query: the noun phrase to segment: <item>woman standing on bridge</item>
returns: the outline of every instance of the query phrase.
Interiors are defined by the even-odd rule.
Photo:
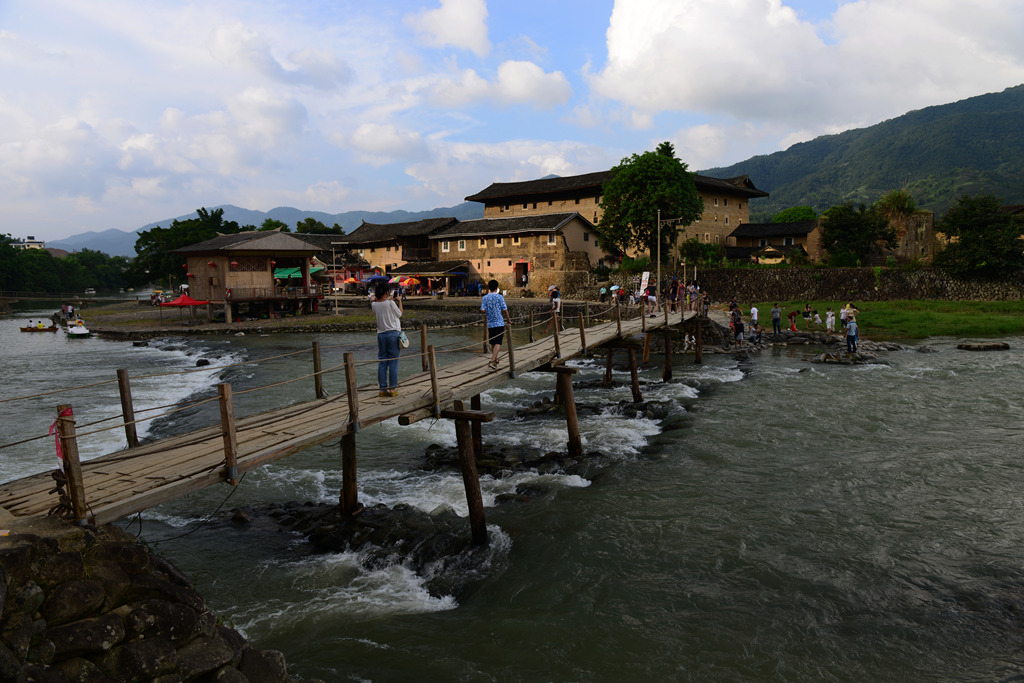
[[[387,283],[378,283],[375,288],[375,299],[370,305],[376,317],[378,348],[378,383],[380,396],[398,396],[397,385],[398,381],[397,377],[400,351],[399,337],[401,333],[401,317],[403,313],[403,305],[400,296],[397,300],[390,295],[390,289]]]

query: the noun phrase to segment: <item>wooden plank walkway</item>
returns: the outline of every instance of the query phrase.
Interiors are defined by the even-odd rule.
[[[222,426],[218,424],[180,435],[155,441],[82,462],[82,472],[89,522],[106,524],[226,480]],[[306,448],[350,433],[348,396],[344,393],[326,398],[309,401],[236,419],[238,475]],[[406,378],[400,382],[398,397],[380,397],[376,386],[358,388],[358,429],[395,417],[430,410],[435,402],[429,370]],[[507,351],[503,348],[501,369],[490,370],[485,355],[438,367],[437,374],[442,409],[513,380],[509,376]],[[57,503],[49,471],[0,484],[0,507],[18,518],[44,514]],[[514,349],[516,374],[521,374],[556,361],[554,338],[549,336]],[[596,348],[618,338],[616,321],[586,327],[585,338],[589,349]],[[580,355],[583,351],[578,327],[559,334],[560,362]],[[648,331],[664,327],[667,317],[662,312],[655,318],[622,320],[622,338],[639,334],[645,322]],[[680,324],[685,315],[669,314],[668,325]]]

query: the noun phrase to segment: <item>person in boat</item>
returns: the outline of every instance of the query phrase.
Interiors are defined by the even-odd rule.
[[[46,326],[43,321],[39,321],[36,326],[39,329],[46,329]]]

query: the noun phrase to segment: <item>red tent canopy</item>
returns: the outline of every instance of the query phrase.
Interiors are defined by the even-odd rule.
[[[193,299],[186,294],[183,294],[174,300],[169,302],[161,303],[160,306],[170,306],[179,307],[203,305],[209,304],[209,301],[201,301]]]

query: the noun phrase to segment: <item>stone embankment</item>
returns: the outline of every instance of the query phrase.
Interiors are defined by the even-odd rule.
[[[251,648],[239,632],[219,622],[186,576],[166,560],[154,554],[117,526],[77,528],[50,517],[22,524],[0,539],[0,681],[62,683],[72,681],[106,683],[121,681],[259,683],[290,683],[282,653]]]

